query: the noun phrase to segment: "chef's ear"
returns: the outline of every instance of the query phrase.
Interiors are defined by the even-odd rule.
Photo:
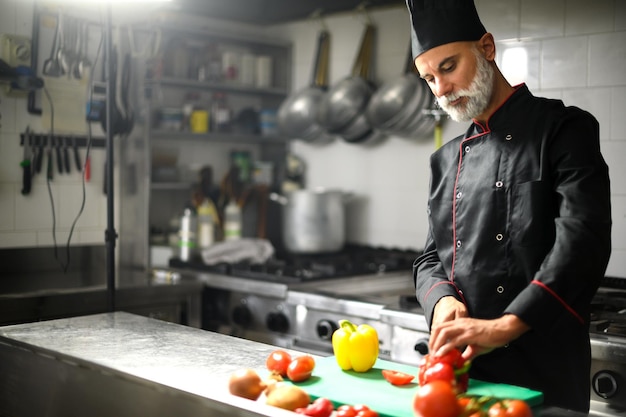
[[[478,40],[476,45],[478,49],[485,58],[489,61],[494,61],[496,53],[496,47],[494,38],[491,33],[487,32]]]

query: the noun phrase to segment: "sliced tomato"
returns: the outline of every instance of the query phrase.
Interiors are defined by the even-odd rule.
[[[390,370],[384,369],[386,370],[382,370],[382,374],[385,379],[393,385],[405,385],[410,383],[414,379],[414,375],[409,374],[402,372],[394,370]]]

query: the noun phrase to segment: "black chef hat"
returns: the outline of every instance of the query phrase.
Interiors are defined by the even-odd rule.
[[[460,41],[475,41],[480,39],[486,32],[485,28],[479,18],[473,0],[405,0],[411,17],[411,35],[413,59],[432,48],[449,43]]]

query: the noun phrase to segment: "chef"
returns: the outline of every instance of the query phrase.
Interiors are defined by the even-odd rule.
[[[587,412],[590,398],[590,344],[588,330],[591,301],[604,274],[610,254],[611,213],[608,169],[600,152],[598,121],[590,114],[576,107],[566,107],[561,101],[534,97],[525,84],[510,86],[495,64],[496,47],[493,35],[486,31],[471,0],[406,0],[410,17],[414,63],[421,77],[426,80],[441,107],[453,120],[470,123],[465,134],[451,140],[430,156],[429,229],[424,252],[414,263],[416,294],[431,328],[430,349],[437,356],[455,347],[462,348],[464,357],[472,360],[471,377],[480,380],[512,384],[538,390],[544,393],[544,404]]]

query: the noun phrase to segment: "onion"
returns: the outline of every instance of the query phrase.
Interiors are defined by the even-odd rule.
[[[299,387],[292,385],[281,383],[276,383],[266,394],[266,404],[292,411],[298,408],[306,407],[311,401],[310,397],[306,391]]]
[[[266,385],[255,370],[249,369],[241,369],[232,374],[229,380],[229,392],[234,395],[252,400],[257,400],[266,387]]]

